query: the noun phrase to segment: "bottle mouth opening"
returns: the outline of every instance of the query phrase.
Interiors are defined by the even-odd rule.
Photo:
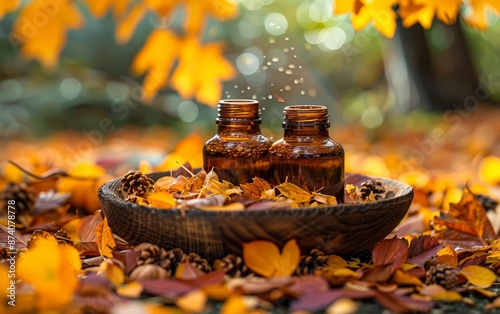
[[[247,124],[250,122],[255,123],[259,123],[261,122],[259,105],[259,101],[251,99],[225,99],[219,101],[218,106],[218,114],[216,119],[216,123],[226,122],[238,124]]]
[[[294,128],[292,129],[313,128],[327,128],[330,126],[329,117],[328,111],[326,106],[318,105],[293,105],[285,107],[283,112],[284,116],[282,126],[283,128],[287,129]]]

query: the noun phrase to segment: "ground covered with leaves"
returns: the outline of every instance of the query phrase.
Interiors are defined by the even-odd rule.
[[[428,131],[407,125],[406,132],[371,134],[354,126],[333,129],[332,134],[346,149],[346,170],[374,177],[391,177],[414,186],[415,196],[407,215],[393,233],[369,250],[349,256],[340,256],[320,246],[309,252],[301,252],[297,240],[291,240],[282,247],[267,241],[244,242],[242,256],[230,255],[214,260],[173,247],[165,249],[149,243],[132,246],[114,233],[101,211],[97,195],[97,187],[113,178],[124,176],[131,168],[145,173],[172,170],[187,162],[195,168],[200,166],[204,136],[197,132],[168,148],[164,141],[165,136],[174,136],[167,130],[154,130],[156,137],[148,136],[150,131],[124,132],[118,131],[100,146],[78,151],[78,159],[68,149],[86,139],[78,134],[56,134],[43,141],[12,141],[5,147],[5,157],[15,163],[3,162],[1,180],[0,273],[1,313],[120,313],[133,311],[139,313],[311,313],[325,311],[329,313],[379,312],[386,308],[393,312],[428,312],[434,309],[448,312],[493,310],[500,307],[497,285],[500,266],[499,215],[500,183],[499,128],[493,119],[495,111],[476,112],[458,125],[434,124],[432,130],[443,129],[444,135],[437,140]],[[187,187],[189,175],[178,181],[172,176],[164,178],[160,185],[167,191],[174,186],[175,197],[179,197],[175,187]],[[231,187],[219,182],[213,190],[232,195]],[[161,161],[151,157],[167,150],[171,152]],[[251,195],[257,186],[247,186],[240,191]],[[125,186],[128,194],[147,195],[137,190]],[[307,196],[307,202],[315,202],[312,194],[299,194]],[[139,148],[142,154],[138,159],[136,154]],[[152,198],[153,203],[165,200]]]

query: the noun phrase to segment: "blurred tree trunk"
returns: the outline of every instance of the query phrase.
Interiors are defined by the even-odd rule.
[[[467,96],[473,96],[478,83],[478,75],[472,60],[463,31],[459,22],[452,25],[445,25],[438,21],[434,21],[432,30],[424,30],[419,24],[408,28],[403,27],[398,18],[398,26],[395,38],[389,52],[392,56],[385,58],[390,64],[387,78],[395,95],[396,101],[403,110],[409,110],[418,108],[429,110],[444,111],[453,108],[453,104],[461,104]]]

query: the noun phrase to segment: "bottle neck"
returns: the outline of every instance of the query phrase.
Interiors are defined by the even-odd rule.
[[[221,100],[218,105],[218,115],[216,119],[216,123],[218,126],[218,133],[221,134],[245,133],[250,134],[260,132],[260,126],[261,122],[259,104],[258,100],[240,99],[227,99],[225,100]]]
[[[328,128],[330,127],[329,116],[326,106],[310,105],[305,106],[301,105],[302,106],[287,106],[284,110],[284,117],[282,125],[284,129],[284,137],[299,136],[305,136],[328,137],[329,135]]]

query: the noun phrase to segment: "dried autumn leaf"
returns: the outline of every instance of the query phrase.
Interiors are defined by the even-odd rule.
[[[108,224],[106,216],[102,221],[97,224],[95,233],[97,246],[101,256],[111,258],[113,257],[112,251],[116,250],[116,245],[114,237],[111,229]]]
[[[54,210],[66,204],[69,199],[70,199],[71,195],[70,193],[57,193],[53,190],[45,192],[40,192],[37,196],[34,206],[33,211],[34,214],[39,214]]]
[[[48,69],[54,69],[57,64],[59,56],[66,42],[67,32],[71,29],[78,29],[83,27],[85,23],[83,16],[74,2],[70,1],[54,2],[42,0],[33,0],[23,7],[15,24],[11,36],[11,42],[17,44],[22,44],[20,51],[27,59],[38,59],[43,66]]]
[[[143,81],[142,98],[145,102],[150,102],[161,88],[166,85],[172,65],[176,58],[179,52],[180,44],[179,40],[169,29],[159,28],[152,31],[141,49],[134,58],[131,66],[134,73],[139,74],[147,73]]]
[[[175,302],[178,307],[187,313],[198,313],[203,311],[205,307],[207,301],[207,297],[205,293],[201,290],[194,290],[178,298]]]
[[[135,298],[133,299],[139,298],[142,293],[143,289],[143,287],[141,283],[137,281],[132,280],[121,286],[117,287],[116,292],[118,295],[127,298]]]
[[[285,244],[281,254],[278,248],[274,243],[266,241],[255,241],[243,244],[243,258],[246,265],[255,272],[267,277],[278,277],[291,275],[297,267],[300,260],[300,250],[295,240],[293,239]]]
[[[225,59],[222,53],[223,47],[220,43],[210,43],[203,45],[199,43],[198,38],[193,35],[183,40],[182,45],[182,49],[179,55],[179,63],[172,76],[171,85],[179,94],[182,98],[187,99],[195,97],[198,102],[213,106],[217,104],[222,92],[222,81],[233,78],[235,74],[235,70],[233,66],[229,61]],[[192,74],[197,72],[197,76]]]
[[[462,301],[462,296],[457,292],[453,290],[445,290],[431,295],[431,298],[436,301],[453,302],[458,302]]]
[[[436,253],[436,262],[439,264],[444,264],[449,265],[453,267],[457,267],[458,263],[458,260],[456,252],[452,247],[448,246],[445,247]]]
[[[120,287],[124,283],[126,278],[122,265],[117,261],[113,259],[107,259],[99,264],[98,274],[103,274],[109,281],[111,283],[116,287]]]
[[[73,298],[73,294],[76,290],[78,286],[78,280],[77,275],[80,271],[81,266],[79,254],[76,249],[70,246],[59,246],[54,237],[40,239],[35,247],[31,248],[18,259],[16,265],[16,273],[18,278],[34,286],[37,294],[36,303],[38,309],[43,312],[45,310],[57,310],[69,304]]]
[[[497,276],[492,272],[488,269],[484,267],[474,265],[470,265],[465,267],[460,270],[460,274],[467,278],[468,281],[475,286],[481,288],[488,288],[497,280]]]
[[[2,1],[0,4],[0,18],[1,20],[4,16],[4,15],[17,9],[18,5],[19,7],[20,0],[12,0],[10,1]]]
[[[419,287],[423,285],[422,281],[417,277],[409,274],[398,269],[399,270],[396,270],[392,278],[392,279],[396,284],[401,285],[408,285],[419,286]]]
[[[432,24],[433,18],[436,17],[443,22],[447,24],[451,24],[455,22],[457,16],[461,5],[462,5],[462,0],[447,0],[443,1],[423,0],[404,0],[399,2],[400,7],[399,10],[399,14],[402,18],[404,27],[409,27],[418,22],[425,28],[429,29]]]
[[[400,268],[406,260],[408,255],[408,246],[406,241],[398,238],[392,238],[383,240],[375,246],[372,252],[373,263],[376,265],[386,265],[391,264],[392,272]]]
[[[176,200],[174,198],[172,194],[166,191],[158,191],[156,192],[148,195],[146,199],[150,201],[152,207],[163,209],[169,209],[173,208],[176,204]]]
[[[96,18],[103,18],[106,13],[111,10],[113,13],[115,18],[121,16],[125,11],[127,7],[133,0],[84,0],[88,7],[91,14]]]
[[[244,194],[254,199],[260,199],[262,195],[262,193],[266,191],[271,189],[271,186],[266,180],[256,177],[252,179],[254,181],[251,183],[247,183],[239,185],[242,189]]]
[[[392,8],[398,1],[396,0],[380,0],[376,1],[366,0],[361,0],[356,7],[351,17],[351,21],[354,29],[358,31],[364,28],[371,22],[373,22],[373,26],[384,36],[391,38],[393,37],[396,29],[396,14]]]
[[[474,27],[480,30],[486,30],[488,27],[488,11],[496,13],[497,15],[500,14],[500,2],[493,0],[469,0],[468,3],[471,9],[468,14],[463,17],[464,21],[470,26]]]
[[[294,184],[289,182],[284,182],[284,183],[277,185],[276,188],[280,191],[281,195],[298,203],[309,203],[311,199],[312,195],[306,191]]]

